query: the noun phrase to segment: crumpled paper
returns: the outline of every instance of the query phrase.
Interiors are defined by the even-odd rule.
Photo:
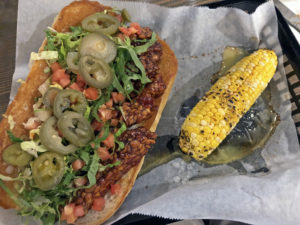
[[[132,20],[138,22],[143,26],[148,26],[152,28],[167,42],[174,51],[178,59],[179,65],[177,77],[157,130],[158,136],[169,135],[178,135],[182,121],[176,119],[182,101],[193,95],[196,89],[200,89],[202,95],[210,88],[210,76],[219,69],[224,47],[229,46],[239,46],[251,49],[265,47],[276,50],[279,62],[277,72],[270,84],[272,93],[272,105],[281,118],[280,124],[262,151],[258,151],[246,158],[230,164],[210,167],[206,167],[193,161],[189,164],[179,158],[154,169],[148,173],[138,178],[133,189],[119,210],[107,223],[111,223],[131,213],[135,213],[177,219],[222,219],[235,220],[253,224],[298,224],[300,220],[300,163],[299,146],[293,121],[291,117],[291,106],[286,94],[278,92],[288,88],[283,66],[283,58],[277,35],[277,20],[273,2],[268,2],[258,7],[254,13],[250,15],[241,10],[230,8],[209,9],[204,7],[195,8],[189,7],[180,7],[170,9],[144,3],[131,2],[101,1],[101,3],[122,8],[127,8],[132,16]],[[25,78],[28,73],[28,59],[31,51],[37,51],[44,38],[43,30],[52,23],[54,17],[60,9],[71,1],[19,0],[18,15],[16,59],[16,69],[14,74],[11,95],[11,100],[16,93],[19,84],[15,82],[20,78]],[[21,224],[25,222],[14,211],[0,209],[0,224]],[[262,166],[257,162],[262,162],[269,171],[265,173],[251,173]]]

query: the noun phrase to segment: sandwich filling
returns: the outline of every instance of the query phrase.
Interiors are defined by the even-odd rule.
[[[49,79],[39,87],[40,95],[35,97],[34,114],[23,126],[29,131],[29,137],[15,137],[12,131],[8,130],[9,136],[13,144],[4,150],[2,155],[3,159],[13,170],[17,170],[19,175],[13,178],[9,176],[1,175],[0,185],[10,196],[18,206],[20,215],[37,217],[42,220],[43,224],[53,224],[58,220],[65,220],[69,223],[73,223],[79,218],[85,215],[90,210],[102,211],[105,205],[104,196],[109,192],[114,195],[118,193],[121,187],[118,183],[122,176],[139,163],[156,139],[156,134],[143,127],[143,122],[149,119],[158,107],[154,101],[164,93],[166,87],[163,78],[159,73],[159,65],[162,54],[162,47],[158,40],[156,33],[147,27],[141,27],[137,22],[128,23],[130,18],[126,10],[108,9],[86,17],[77,27],[70,27],[69,32],[62,33],[50,28],[46,31],[47,43],[43,51],[31,55],[31,60],[46,60],[48,65],[43,71],[49,75]],[[15,190],[9,190],[3,181],[15,181]]]

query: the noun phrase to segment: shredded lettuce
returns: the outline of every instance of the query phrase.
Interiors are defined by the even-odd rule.
[[[57,60],[58,58],[58,52],[56,51],[50,50],[52,51],[48,50],[50,51],[43,51],[38,53],[32,52],[31,53],[30,57],[30,61],[39,60]]]
[[[85,31],[79,26],[75,26],[77,27],[70,27],[71,32],[65,33],[61,33],[51,29],[46,30],[47,45],[45,46],[44,50],[49,51],[55,51],[59,54],[57,60],[62,67],[64,68],[67,66],[66,61],[66,59],[68,52],[73,51],[78,51],[78,48],[82,38],[88,34],[89,33]]]
[[[36,158],[38,157],[38,152],[43,153],[41,152],[46,152],[47,150],[43,145],[39,145],[34,141],[24,141],[22,142],[21,142],[20,146],[22,150],[32,155]]]

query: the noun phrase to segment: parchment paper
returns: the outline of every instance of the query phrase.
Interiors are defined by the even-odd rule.
[[[180,159],[174,160],[149,172],[138,179],[133,189],[120,209],[111,219],[108,224],[130,213],[137,213],[177,219],[199,219],[203,218],[236,220],[254,224],[299,224],[300,218],[300,163],[299,146],[294,125],[291,117],[289,100],[286,94],[280,95],[279,91],[287,89],[287,85],[283,67],[283,58],[277,35],[277,21],[273,3],[269,2],[262,5],[251,15],[238,9],[222,8],[217,9],[182,7],[170,9],[143,3],[138,3],[107,1],[102,1],[102,3],[128,9],[134,21],[138,21],[141,25],[152,27],[170,46],[174,51],[178,59],[179,67],[176,81],[157,131],[159,135],[178,135],[182,121],[176,119],[179,108],[183,100],[193,95],[196,89],[200,90],[202,95],[210,88],[210,76],[219,69],[222,53],[225,46],[241,46],[246,48],[255,49],[259,47],[266,47],[275,50],[279,60],[278,71],[271,82],[272,96],[272,103],[276,111],[281,116],[281,121],[275,132],[262,151],[258,151],[245,159],[230,164],[206,168],[194,162],[187,163]],[[19,84],[14,81],[20,78],[25,78],[28,73],[28,59],[31,51],[37,51],[44,38],[43,30],[52,23],[54,16],[70,1],[52,0],[19,0],[17,35],[17,43],[16,66],[11,94],[11,100],[16,92]],[[21,224],[22,220],[15,216],[15,212],[8,210],[0,210],[0,224]],[[254,173],[262,165],[267,168],[270,172]]]

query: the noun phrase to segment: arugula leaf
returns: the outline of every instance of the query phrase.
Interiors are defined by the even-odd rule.
[[[119,141],[118,138],[122,133],[126,131],[127,127],[125,123],[123,121],[122,124],[118,131],[114,134],[115,138],[115,142],[118,144],[119,148],[119,150],[124,149],[124,147],[125,147],[123,142]]]
[[[113,69],[113,74],[114,78],[112,84],[115,89],[117,89],[117,91],[123,94],[125,94],[125,91],[122,86],[120,82],[119,81],[119,80],[116,76],[115,72]]]
[[[157,41],[156,34],[155,32],[152,32],[152,35],[150,40],[146,42],[146,44],[134,47],[135,52],[139,55],[147,51],[149,47],[150,47]]]
[[[125,123],[123,121],[122,124],[118,131],[115,133],[115,136],[116,138],[119,137],[122,133],[126,131],[127,127]]]
[[[98,170],[99,166],[99,157],[97,153],[98,152],[94,152],[94,154],[92,158],[92,161],[89,168],[87,176],[89,181],[89,183],[88,187],[90,187],[96,184],[96,174]]]
[[[111,168],[117,166],[119,166],[121,163],[121,161],[117,161],[114,163],[105,165],[99,164],[99,168],[98,171],[101,172],[107,169],[107,168]]]
[[[85,162],[85,165],[88,165],[90,161],[90,156],[89,152],[84,151],[80,151],[79,155],[81,159]]]
[[[62,185],[69,185],[71,181],[75,176],[75,174],[73,173],[66,173],[61,184]]]
[[[11,130],[7,130],[7,133],[10,139],[13,143],[16,143],[23,142],[23,140],[15,136]]]
[[[51,225],[55,224],[56,218],[56,212],[52,213],[46,213],[41,216],[41,218],[40,218],[43,223],[43,225]]]
[[[139,59],[136,53],[133,48],[127,48],[128,51],[132,59],[135,64],[139,69],[141,72],[141,83],[144,84],[151,82],[151,80],[147,77],[145,69],[143,65]]]

